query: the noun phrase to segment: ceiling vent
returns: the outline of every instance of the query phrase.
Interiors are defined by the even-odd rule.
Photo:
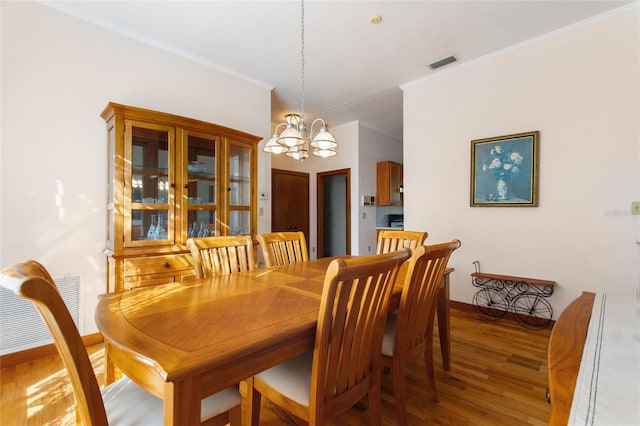
[[[444,66],[457,61],[457,60],[454,56],[450,56],[445,58],[444,58],[435,62],[430,64],[431,69],[436,69]]]

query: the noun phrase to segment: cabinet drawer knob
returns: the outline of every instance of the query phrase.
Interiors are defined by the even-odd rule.
[[[170,266],[169,262],[165,261],[162,265],[163,267],[167,268],[171,267]]]

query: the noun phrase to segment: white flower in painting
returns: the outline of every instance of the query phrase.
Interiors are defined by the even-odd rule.
[[[519,166],[523,163],[524,157],[519,152],[509,151],[505,151],[499,144],[491,148],[490,153],[493,158],[489,164],[483,164],[482,168],[483,172],[491,171],[496,180],[509,180],[514,173],[518,173],[520,170]]]
[[[517,152],[512,152],[509,158],[515,165],[520,165],[523,160],[523,156],[521,155]]]

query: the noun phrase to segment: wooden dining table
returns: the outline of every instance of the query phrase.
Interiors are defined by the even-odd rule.
[[[313,348],[321,294],[327,266],[335,257],[180,283],[173,283],[101,295],[96,311],[96,323],[104,338],[108,356],[106,371],[113,371],[114,364],[126,375],[163,401],[164,425],[191,425],[200,423],[200,400],[224,388],[238,383],[264,370]],[[448,268],[442,282],[437,312],[444,369],[449,369],[449,276],[454,268]],[[394,287],[394,300],[399,300],[401,284]]]

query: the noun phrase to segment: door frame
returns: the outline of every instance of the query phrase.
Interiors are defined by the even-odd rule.
[[[346,174],[346,222],[346,254],[351,255],[351,196],[350,192],[351,185],[350,168],[345,169],[342,169],[317,173],[316,194],[317,199],[316,200],[317,212],[316,210],[317,223],[316,236],[317,254],[324,253],[324,237],[323,239],[324,223],[323,211],[324,203],[324,185],[323,178],[328,176]]]

